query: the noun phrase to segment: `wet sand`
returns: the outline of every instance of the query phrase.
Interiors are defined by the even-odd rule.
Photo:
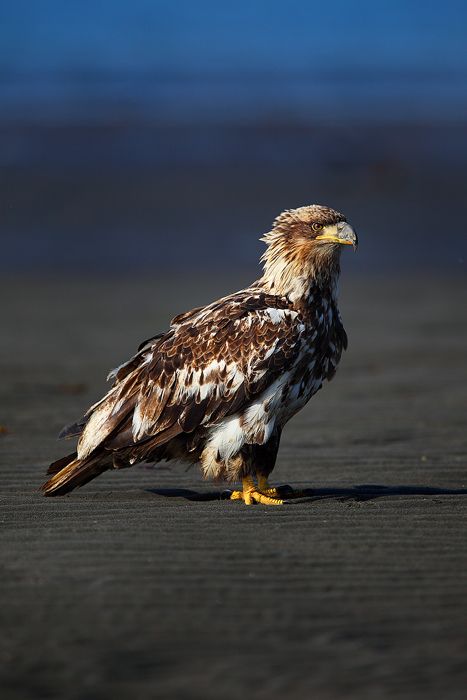
[[[309,497],[278,509],[221,500],[221,489],[202,482],[198,472],[180,467],[139,468],[107,474],[66,498],[45,499],[37,492],[47,464],[68,448],[54,439],[62,425],[74,419],[103,391],[106,371],[130,354],[142,339],[164,327],[169,316],[237,287],[241,275],[235,281],[187,278],[174,272],[168,280],[3,279],[2,283],[1,392],[1,604],[0,671],[3,698],[319,698],[464,698],[467,679],[467,551],[465,544],[467,513],[467,339],[465,278],[342,278],[341,306],[351,343],[336,377],[286,428],[273,480],[311,489]]]

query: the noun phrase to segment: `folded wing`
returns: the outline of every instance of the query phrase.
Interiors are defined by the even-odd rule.
[[[298,313],[276,298],[260,292],[256,294],[249,292],[228,297],[208,307],[174,319],[169,331],[145,343],[135,357],[112,373],[115,382],[108,394],[87,412],[85,426],[78,443],[78,458],[85,459],[100,445],[116,450],[150,442],[151,449],[182,433],[191,433],[200,427],[214,425],[227,416],[242,410],[250,400],[262,392],[292,363],[299,352],[304,330]]]

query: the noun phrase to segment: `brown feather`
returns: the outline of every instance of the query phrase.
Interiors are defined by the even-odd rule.
[[[306,400],[320,387],[323,380],[333,376],[347,340],[333,295],[340,266],[335,245],[316,245],[313,222],[325,225],[346,221],[339,213],[325,207],[311,206],[285,212],[275,220],[273,229],[264,237],[269,246],[264,256],[264,276],[247,289],[174,317],[170,329],[143,342],[135,356],[109,374],[115,382],[109,392],[89,409],[83,419],[64,430],[64,436],[79,435],[78,452],[53,463],[48,470],[55,475],[42,487],[46,495],[61,494],[85,483],[115,464],[120,468],[138,461],[182,456],[191,460],[201,457],[211,428],[216,428],[229,416],[239,416],[240,424],[254,400],[270,387],[279,387],[279,401],[286,405],[292,389]],[[227,463],[215,466],[231,479],[246,473],[246,448]],[[267,439],[265,423],[254,427],[249,439],[260,444]],[[263,399],[262,412],[270,419],[271,405]],[[280,384],[284,376],[289,385]]]
[[[101,461],[101,456],[95,456],[85,460],[75,459],[59,471],[46,482],[42,485],[41,490],[45,496],[50,496],[63,495],[77,487],[82,486],[109,468],[109,464],[105,462]]]

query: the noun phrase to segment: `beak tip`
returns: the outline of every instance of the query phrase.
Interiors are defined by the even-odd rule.
[[[352,226],[347,222],[342,222],[337,225],[338,234],[342,241],[353,246],[354,251],[356,251],[358,244],[358,238],[356,233]]]

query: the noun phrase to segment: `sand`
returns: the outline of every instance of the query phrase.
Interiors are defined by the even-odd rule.
[[[309,497],[278,509],[221,500],[222,489],[202,481],[197,471],[182,467],[138,468],[105,475],[66,498],[44,499],[38,492],[47,463],[68,449],[54,438],[62,425],[76,418],[103,391],[105,374],[175,313],[235,287],[229,280],[179,279],[175,273],[168,280],[7,278],[2,280],[1,393],[1,619],[0,656],[2,698],[224,698],[422,698],[465,699],[467,676],[467,550],[466,313],[466,278],[343,278],[342,309],[351,344],[335,379],[285,429],[274,481],[310,488]]]

